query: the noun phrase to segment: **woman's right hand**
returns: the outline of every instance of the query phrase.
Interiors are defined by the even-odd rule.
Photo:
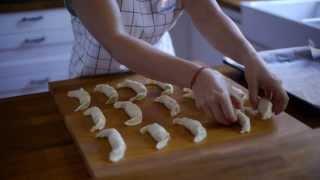
[[[237,121],[237,120],[232,103],[229,92],[229,86],[222,75],[218,72],[211,69],[207,68],[201,71],[194,83],[192,89],[194,93],[196,105],[204,111],[208,115],[214,119],[219,123],[225,125],[229,125]]]

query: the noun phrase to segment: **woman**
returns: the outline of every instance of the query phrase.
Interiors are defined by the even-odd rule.
[[[273,112],[278,113],[284,110],[288,102],[288,97],[279,80],[269,72],[251,44],[247,41],[236,26],[222,11],[216,1],[212,0],[97,0],[86,1],[77,0],[68,0],[66,5],[73,15],[72,22],[75,39],[70,67],[70,73],[71,77],[83,76],[121,72],[129,69],[150,78],[165,82],[172,83],[181,87],[191,87],[194,92],[197,106],[202,108],[206,113],[222,124],[227,125],[237,121],[234,112],[227,85],[220,73],[175,56],[168,32],[184,10],[191,16],[194,24],[211,45],[226,55],[236,60],[246,67],[245,76],[248,83],[250,98],[253,105],[257,105],[259,89],[263,89],[265,95],[274,103]]]

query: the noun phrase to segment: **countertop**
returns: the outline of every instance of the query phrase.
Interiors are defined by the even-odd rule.
[[[40,10],[54,8],[59,8],[64,7],[64,0],[38,0],[30,0],[27,2],[21,2],[17,1],[8,3],[4,2],[0,2],[0,13],[16,12],[23,11]],[[240,10],[240,3],[243,1],[258,1],[256,0],[218,0],[219,4],[236,10]]]
[[[220,5],[224,6],[229,7],[236,10],[240,10],[240,6],[241,2],[250,1],[260,1],[258,0],[219,0],[217,1],[221,4]]]
[[[88,179],[90,178],[82,158],[64,125],[63,118],[59,113],[53,99],[49,93],[41,93],[43,94],[30,95],[0,100],[0,106],[2,118],[0,135],[2,144],[0,156],[1,160],[0,170],[0,179]],[[261,145],[250,146],[246,149],[238,149],[230,144],[230,148],[222,152],[218,155],[207,159],[207,163],[193,162],[198,164],[199,168],[203,168],[210,163],[210,172],[205,171],[202,179],[219,178],[244,179],[319,179],[320,175],[319,169],[320,165],[320,129],[316,128],[320,126],[319,115],[319,111],[308,107],[295,99],[291,99],[287,112],[311,127],[313,127],[288,137],[283,137],[274,143],[262,142]],[[234,80],[243,84],[243,76],[236,70],[224,65],[216,68],[221,72]],[[210,173],[212,176],[205,176]]]
[[[42,10],[55,8],[59,8],[64,7],[64,0],[30,0],[26,2],[20,2],[19,0],[17,1],[11,2],[9,3],[5,1],[1,2],[0,5],[0,13],[20,12],[23,11]]]

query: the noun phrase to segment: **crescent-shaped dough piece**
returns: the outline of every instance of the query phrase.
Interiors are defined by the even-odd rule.
[[[194,95],[192,90],[189,88],[183,88],[183,93],[184,91],[183,97],[185,98],[194,99]]]
[[[89,94],[85,89],[81,88],[77,90],[72,90],[67,93],[68,97],[76,98],[78,99],[80,104],[74,111],[75,112],[86,109],[90,106],[91,98],[90,94]]]
[[[244,114],[241,110],[237,109],[236,111],[235,109],[236,116],[238,117],[239,123],[241,126],[241,130],[240,132],[241,134],[248,133],[251,131],[251,125],[250,118]]]
[[[133,97],[129,99],[131,101],[140,100],[144,99],[147,95],[147,89],[144,84],[137,81],[133,81],[133,80],[126,79],[126,80],[122,82],[117,84],[117,88],[121,88],[125,87],[133,89],[136,93],[136,96]]]
[[[109,154],[109,160],[113,162],[117,162],[123,158],[125,154],[126,149],[126,145],[124,140],[121,135],[117,130],[113,128],[108,128],[110,129],[105,129],[96,134],[96,137],[99,138],[108,138],[109,143],[112,148],[111,152]]]
[[[184,117],[182,118],[176,118],[173,120],[173,124],[178,124],[184,126],[186,128],[195,136],[193,140],[196,143],[198,143],[204,140],[207,136],[207,132],[206,130],[198,120],[196,120],[189,118]]]
[[[97,130],[101,130],[105,127],[106,123],[106,119],[103,113],[100,109],[101,108],[99,108],[95,106],[94,106],[92,107],[91,107],[86,110],[85,110],[83,114],[87,116],[89,116],[90,115],[93,121],[94,125],[91,129],[90,131],[93,132]]]
[[[263,120],[265,120],[269,119],[273,116],[272,107],[273,106],[270,100],[266,99],[267,98],[263,98],[259,100],[258,106],[258,110],[261,115]]]
[[[173,117],[179,114],[181,110],[179,105],[176,100],[167,95],[162,95],[158,97],[153,101],[158,102],[162,104],[171,111],[170,112],[170,113],[172,117]]]
[[[148,125],[147,125],[141,128],[140,131],[141,134],[145,134],[147,132],[152,136],[155,141],[157,141],[156,148],[157,149],[159,150],[165,147],[170,139],[170,135],[166,130],[166,129],[157,123],[153,123]]]
[[[238,101],[241,103],[239,104],[241,109],[245,106],[244,105],[245,102],[248,98],[247,94],[242,90],[235,86],[232,86],[231,84],[230,91],[230,95]]]
[[[154,80],[148,80],[147,83],[148,84],[156,85],[160,87],[160,88],[164,90],[162,91],[161,95],[169,95],[174,93],[174,88],[172,84],[168,83],[166,83]]]
[[[117,100],[118,102],[119,95],[115,88],[114,88],[111,86],[107,84],[99,84],[95,87],[94,91],[97,91],[103,93],[106,97],[107,95],[108,99],[106,103],[107,104],[112,104],[116,102]]]
[[[117,101],[119,102],[114,103],[114,108],[118,109],[120,108],[124,109],[127,114],[131,119],[127,120],[124,124],[128,126],[133,126],[137,125],[141,123],[143,118],[142,111],[139,106],[135,104],[130,101]]]

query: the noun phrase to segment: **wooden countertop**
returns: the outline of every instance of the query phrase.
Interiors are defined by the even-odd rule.
[[[22,2],[16,1],[8,3],[8,1],[4,1],[0,3],[0,13],[4,13],[17,12],[24,11],[41,10],[64,7],[64,0],[30,0],[27,2]]]
[[[222,6],[223,6],[236,10],[240,11],[238,10],[240,10],[240,6],[241,2],[250,1],[260,1],[258,0],[218,0],[219,4]]]
[[[231,5],[231,6],[240,7],[241,2],[248,1],[260,1],[258,0],[218,0],[218,2],[220,2]]]
[[[0,170],[0,179],[89,179],[89,175],[80,154],[77,149],[64,125],[63,118],[58,112],[53,100],[49,93],[41,93],[43,94],[32,95],[0,100],[0,106],[2,117],[1,129],[0,134],[2,144],[0,156],[1,160]],[[248,179],[287,179],[291,178],[298,179],[319,179],[320,175],[319,169],[320,165],[320,145],[319,141],[320,135],[320,129],[310,129],[295,135],[286,136],[273,143],[262,142],[258,144],[252,144],[244,149],[240,149],[230,144],[228,148],[205,160],[206,163],[195,161],[194,163],[198,165],[199,169],[203,169],[203,179],[208,179],[212,177],[219,178]],[[291,100],[287,111],[294,116],[299,117],[302,121],[315,128],[320,126],[319,111],[310,109],[299,102]],[[226,75],[239,82],[244,82],[239,72],[231,68],[224,66],[217,68]],[[183,177],[184,172],[193,172],[187,168],[176,172],[172,178]]]
[[[0,13],[16,12],[23,11],[38,10],[54,8],[59,8],[64,7],[64,1],[62,0],[45,0],[47,1],[39,0],[31,0],[27,2],[21,2],[17,1],[8,3],[9,2],[1,2],[0,5]],[[240,3],[243,1],[260,1],[258,0],[218,0],[219,4],[236,10],[240,10]]]

